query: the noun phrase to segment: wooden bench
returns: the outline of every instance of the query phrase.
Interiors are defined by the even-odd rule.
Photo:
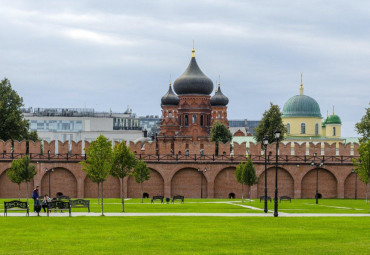
[[[90,200],[78,199],[74,199],[76,200],[71,200],[69,201],[71,206],[71,208],[88,208],[88,212],[90,212]]]
[[[265,196],[260,196],[260,202],[265,200]],[[271,202],[272,200],[270,196],[267,196],[267,200]]]
[[[69,215],[71,218],[71,205],[69,201],[50,201],[52,202],[48,202],[47,205],[48,210],[47,211],[47,216],[49,216],[49,211],[53,210],[51,209],[58,210],[62,210],[60,211],[67,210],[69,211]]]
[[[181,203],[184,203],[184,196],[178,195],[177,196],[173,196],[172,201],[173,204],[176,200],[181,200]]]
[[[155,200],[160,200],[163,205],[164,196],[153,196],[152,200],[151,198],[151,203],[154,203]]]
[[[280,198],[280,202],[283,201],[289,201],[291,204],[291,197],[287,196],[281,196]]]
[[[29,216],[29,207],[28,202],[24,202],[17,200],[12,200],[14,201],[5,202],[4,200],[4,216],[7,216],[7,212],[11,210],[17,211],[21,210],[26,211],[26,216]]]

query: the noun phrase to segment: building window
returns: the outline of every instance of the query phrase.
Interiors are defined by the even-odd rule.
[[[179,115],[179,125],[181,126],[182,125],[181,120],[181,115]]]
[[[336,127],[333,127],[333,136],[336,136]]]
[[[290,123],[287,123],[286,128],[287,130],[287,134],[290,134]]]
[[[204,117],[202,114],[200,117],[200,125],[203,126],[204,126]]]
[[[169,112],[169,116],[168,114],[169,118],[172,118],[173,115],[172,112]]]
[[[306,134],[306,124],[305,123],[301,123],[301,134]]]
[[[218,118],[221,118],[221,113],[218,113]]]
[[[192,123],[195,124],[196,122],[196,118],[197,120],[196,115],[192,115]]]
[[[185,120],[183,121],[185,121],[184,125],[187,126],[188,126],[188,115],[185,115]]]
[[[319,125],[317,122],[315,125],[315,135],[318,135],[319,133]]]

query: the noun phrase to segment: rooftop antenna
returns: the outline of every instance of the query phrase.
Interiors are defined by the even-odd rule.
[[[333,114],[331,115],[335,115],[334,110],[334,104],[333,106]]]

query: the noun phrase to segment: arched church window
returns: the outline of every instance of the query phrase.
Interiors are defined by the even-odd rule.
[[[286,128],[287,130],[287,134],[290,134],[290,123],[287,123]]]
[[[333,136],[336,136],[336,127],[333,127]]]
[[[169,118],[172,118],[173,116],[172,112],[170,111],[168,115]]]
[[[317,122],[315,125],[315,135],[318,135],[319,133],[319,125]]]
[[[188,126],[188,115],[185,115],[184,121],[185,121],[184,125],[187,126]]]
[[[221,113],[218,113],[218,118],[221,118]]]
[[[197,120],[196,115],[192,115],[192,123],[195,124],[196,122],[196,118]]]
[[[200,125],[203,126],[204,126],[204,117],[202,114],[200,117]]]
[[[301,134],[306,134],[306,124],[305,123],[301,123]]]

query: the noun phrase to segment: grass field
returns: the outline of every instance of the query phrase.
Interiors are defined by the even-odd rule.
[[[177,203],[173,204],[161,204],[158,202],[151,204],[150,199],[145,199],[143,204],[140,199],[130,199],[125,201],[125,212],[157,212],[161,213],[166,212],[205,213],[264,213],[260,210],[253,210],[242,206],[251,206],[258,209],[263,209],[264,204],[257,199],[250,202],[247,200],[242,204],[240,200],[218,199],[186,199],[184,204]],[[353,213],[358,214],[369,213],[369,204],[364,200],[342,199],[321,199],[317,206],[314,199],[293,199],[291,203],[284,201],[279,204],[279,211],[286,213]],[[122,212],[121,199],[104,199],[104,212]],[[100,212],[100,205],[96,199],[90,199],[91,207],[91,212]],[[268,206],[268,210],[273,210],[274,203],[269,201]],[[3,209],[4,199],[0,199],[0,213]],[[76,212],[82,212],[87,211],[86,209],[72,209]],[[33,200],[29,200],[31,209],[33,205]],[[13,199],[5,199],[5,201],[9,201]]]
[[[71,218],[67,217],[59,218],[29,217],[0,217],[0,223],[2,235],[0,250],[0,254],[37,254],[41,253],[56,254],[370,254],[370,218],[366,217],[356,218],[345,217],[333,218],[275,218],[245,217],[241,218],[217,217],[79,217]]]

